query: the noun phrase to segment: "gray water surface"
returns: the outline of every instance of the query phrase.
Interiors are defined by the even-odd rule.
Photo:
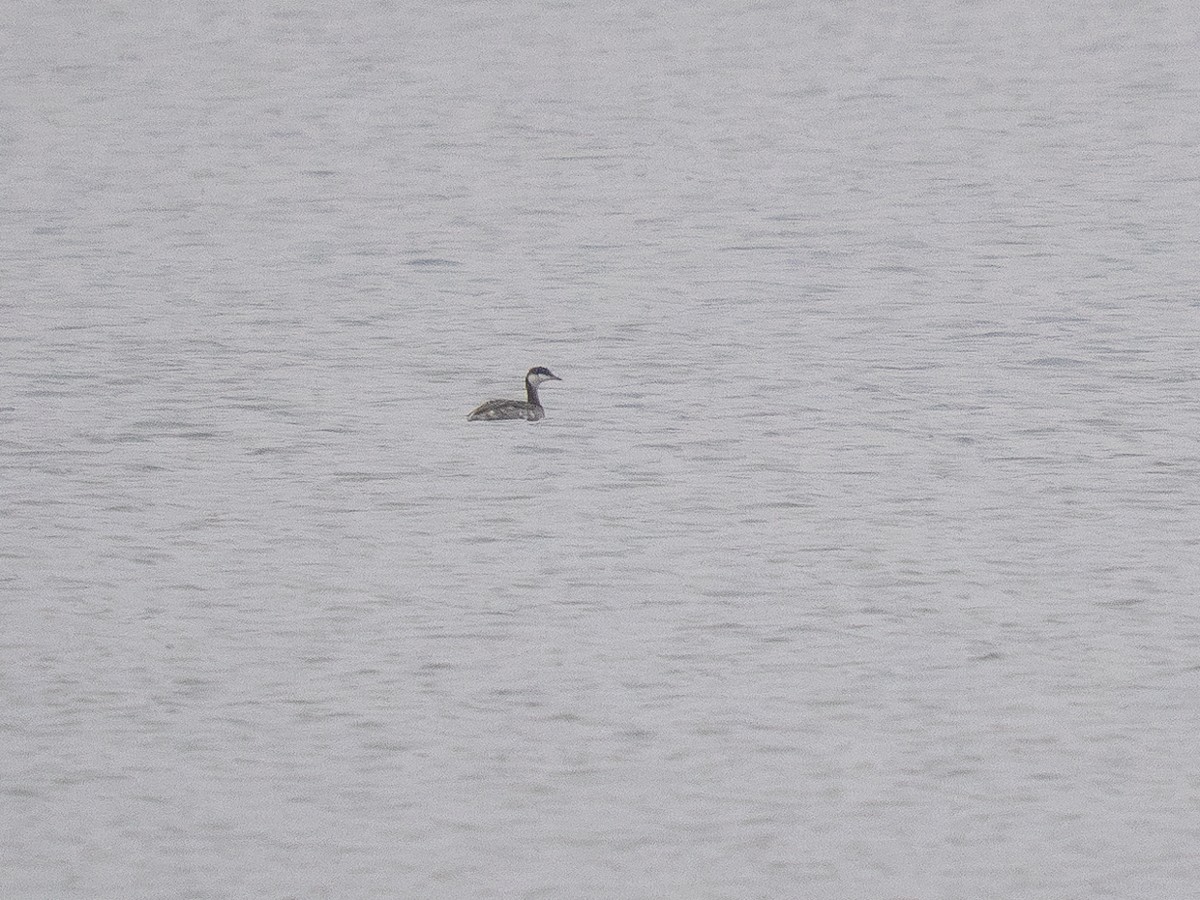
[[[1200,56],[1190,7],[1067,0],[1050,10],[1019,2],[593,4],[589,3],[13,3],[0,30],[0,522],[0,895],[19,898],[1181,898],[1200,891],[1200,400],[1200,175]],[[490,396],[519,396],[525,369],[552,367],[543,423],[467,424],[466,412]]]

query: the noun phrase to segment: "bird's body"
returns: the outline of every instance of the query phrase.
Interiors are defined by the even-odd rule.
[[[545,417],[544,408],[539,404],[523,401],[500,399],[486,401],[470,413],[468,417],[468,421],[487,421],[511,419],[522,419],[530,421],[537,421]]]
[[[527,397],[525,401],[501,399],[486,401],[468,415],[468,421],[522,420],[535,421],[543,419],[546,413],[540,402],[537,389],[538,385],[548,380],[562,380],[543,367],[539,366],[530,369],[525,378]]]

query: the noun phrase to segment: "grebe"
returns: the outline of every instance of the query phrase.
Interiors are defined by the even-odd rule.
[[[537,421],[544,418],[545,413],[538,396],[537,388],[541,383],[552,380],[561,380],[544,367],[538,366],[529,370],[525,378],[527,401],[500,399],[486,401],[468,415],[468,421],[481,421],[522,419],[530,421]]]

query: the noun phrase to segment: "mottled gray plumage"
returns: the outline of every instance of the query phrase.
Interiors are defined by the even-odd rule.
[[[469,421],[520,420],[537,421],[545,417],[545,412],[540,402],[537,389],[538,385],[548,380],[562,380],[543,367],[539,366],[530,369],[525,378],[527,401],[500,399],[490,400],[480,405],[467,416]]]

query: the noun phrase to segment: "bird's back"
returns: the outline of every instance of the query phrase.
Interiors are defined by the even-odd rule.
[[[502,420],[507,419],[534,421],[541,420],[545,415],[543,407],[537,404],[521,401],[501,399],[487,401],[479,406],[468,415],[468,421]]]

